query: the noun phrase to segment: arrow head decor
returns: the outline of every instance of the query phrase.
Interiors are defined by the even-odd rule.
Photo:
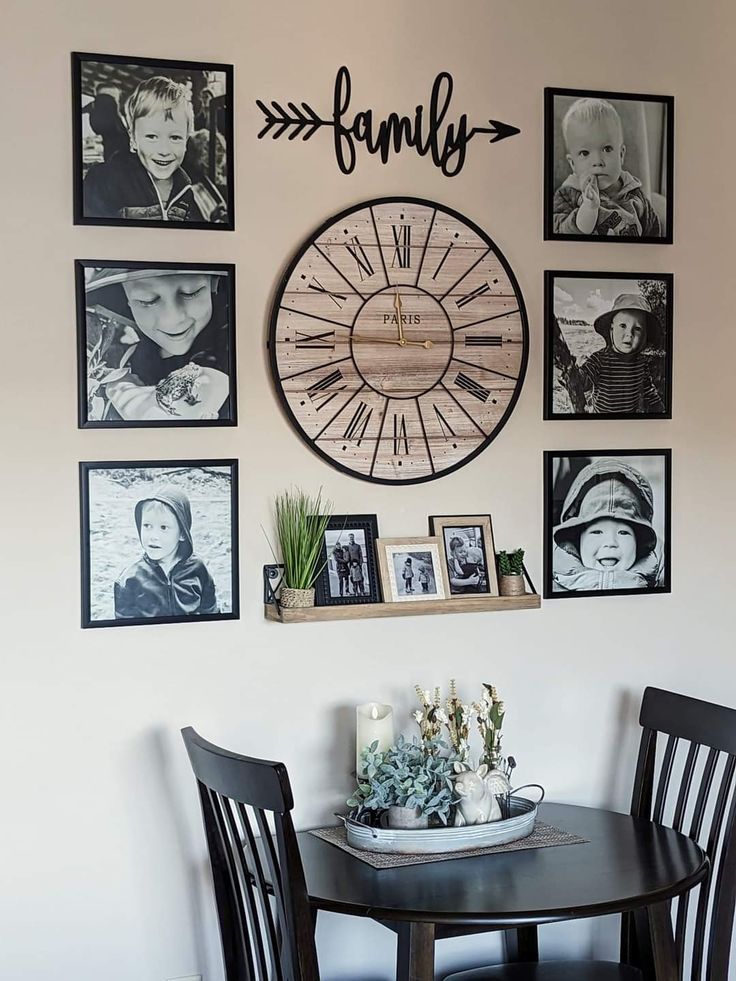
[[[428,155],[445,176],[456,176],[463,169],[468,145],[477,134],[488,134],[492,145],[520,133],[520,128],[491,118],[488,127],[469,127],[467,114],[462,114],[455,122],[444,122],[449,112],[453,89],[453,77],[447,72],[440,72],[434,80],[427,109],[417,104],[413,117],[391,113],[384,120],[377,119],[371,109],[360,110],[348,119],[352,85],[348,68],[343,66],[339,69],[335,81],[332,118],[323,118],[306,102],[286,102],[286,109],[277,101],[255,100],[266,122],[258,134],[259,140],[269,135],[275,140],[286,134],[290,141],[299,138],[306,142],[321,129],[332,128],[337,164],[344,174],[353,172],[356,162],[356,144],[364,144],[366,152],[380,155],[382,163],[386,164],[392,152],[398,153],[405,148],[411,148],[421,156]]]

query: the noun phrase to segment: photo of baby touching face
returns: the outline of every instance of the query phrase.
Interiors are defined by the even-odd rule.
[[[135,263],[113,267],[78,261],[77,278],[80,379],[80,425],[93,427],[211,425],[234,425],[236,420],[233,308],[234,268],[228,265],[197,266]]]
[[[624,592],[670,591],[670,451],[635,451],[629,453],[601,453],[545,454],[545,477],[547,496],[545,543],[545,596],[618,594]]]
[[[672,241],[672,98],[663,97],[548,89],[546,93],[547,147],[545,226],[545,238],[568,237],[653,242]]]

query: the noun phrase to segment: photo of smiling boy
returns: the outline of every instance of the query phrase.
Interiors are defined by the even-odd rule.
[[[547,89],[546,177],[545,238],[613,239],[652,242],[671,241],[672,122],[673,102],[671,98]]]
[[[198,265],[133,263],[111,267],[89,259],[76,263],[80,376],[80,426],[86,426],[235,424],[234,308],[234,267],[227,264]]]
[[[78,108],[75,118],[75,219],[76,223],[157,225],[162,227],[174,221],[189,227],[232,228],[232,70],[230,66],[142,59],[136,61],[109,55],[74,55],[73,60],[74,103]],[[98,103],[113,86],[118,99],[106,101],[108,116],[100,132]],[[119,139],[114,148],[104,139],[112,124]]]

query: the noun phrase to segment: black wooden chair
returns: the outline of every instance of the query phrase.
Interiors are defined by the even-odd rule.
[[[285,765],[234,754],[205,741],[190,726],[181,731],[198,785],[204,825],[212,871],[227,981],[319,981],[313,920],[291,814],[293,797]]]
[[[678,898],[674,921],[675,945],[681,976],[693,981],[728,981],[736,892],[736,710],[659,689],[645,689],[639,719],[642,731],[630,814],[662,823],[684,832],[707,852],[711,865],[709,876],[697,889]],[[621,962],[563,962],[515,963],[453,974],[444,981],[637,981],[654,976],[650,937],[650,923],[646,909],[622,916]]]

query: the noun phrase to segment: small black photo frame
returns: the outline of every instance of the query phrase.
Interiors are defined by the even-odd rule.
[[[665,273],[592,272],[554,270],[545,272],[545,341],[544,418],[548,420],[593,419],[671,419],[672,413],[673,275]]]
[[[74,224],[234,230],[233,66],[224,64],[72,52],[73,198]]]
[[[545,91],[545,143],[544,238],[548,240],[626,242],[671,244],[673,240],[674,160],[674,98],[666,96],[547,87]]]
[[[80,462],[82,602],[82,628],[234,619],[239,619],[238,528],[238,464],[236,459],[203,459],[199,460]]]
[[[374,515],[332,515],[325,530],[322,555],[323,569],[315,584],[315,602],[317,606],[357,605],[381,602],[381,588],[376,566],[375,542],[378,537],[378,518]]]
[[[148,262],[93,259],[75,262],[77,320],[78,372],[78,425],[83,428],[235,426],[237,422],[235,335],[235,266],[219,263]]]
[[[618,595],[666,593],[671,591],[671,449],[631,449],[627,450],[577,450],[545,451],[544,458],[545,528],[544,533],[544,597],[549,599]]]

